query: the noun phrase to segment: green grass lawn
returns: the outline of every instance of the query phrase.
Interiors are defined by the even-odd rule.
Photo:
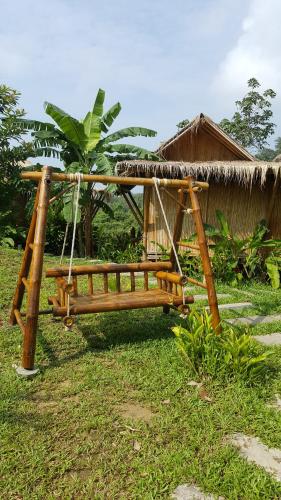
[[[193,377],[178,354],[170,328],[182,320],[173,312],[167,316],[158,309],[119,312],[80,317],[71,332],[65,332],[61,321],[48,316],[40,317],[36,363],[41,373],[31,380],[20,379],[11,365],[20,363],[21,335],[19,328],[8,326],[9,308],[21,257],[17,251],[0,250],[1,279],[0,300],[1,327],[0,344],[0,382],[1,386],[0,421],[0,498],[7,499],[106,499],[147,499],[168,498],[180,483],[194,483],[204,491],[230,499],[281,499],[281,486],[262,470],[240,458],[237,451],[227,443],[227,436],[235,431],[259,437],[269,447],[281,447],[281,413],[267,405],[277,393],[281,394],[280,361],[281,348],[274,348],[274,364],[277,369],[271,378],[258,387],[248,387],[240,381],[223,387],[217,382],[204,381],[211,402],[200,399],[198,389],[186,385]],[[271,291],[269,285],[251,285],[240,292],[225,286],[218,286],[219,292],[230,293],[232,297],[221,302],[252,301],[255,308],[244,311],[222,312],[224,318],[247,314],[265,314],[281,312],[281,291]],[[55,290],[53,280],[44,280],[41,301],[42,308],[46,307],[48,295]],[[281,321],[273,324],[255,326],[251,331],[258,333],[281,331]],[[57,260],[48,256],[45,264],[54,265]]]

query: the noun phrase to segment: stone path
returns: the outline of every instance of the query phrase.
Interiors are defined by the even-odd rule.
[[[241,456],[245,458],[250,462],[254,463],[273,475],[276,480],[281,482],[281,450],[274,448],[270,448],[263,444],[258,438],[237,433],[233,435],[230,439],[230,443],[236,447],[239,451]]]
[[[281,321],[281,314],[272,314],[274,315],[262,316],[257,315],[255,316],[242,317],[224,320],[231,324],[242,324],[255,325],[260,324],[271,323],[275,321]]]
[[[184,485],[179,485],[174,491],[171,497],[172,499],[179,500],[215,500],[215,497],[212,495],[205,495],[198,487],[186,484],[182,484]],[[223,500],[223,497],[218,497],[218,500]]]
[[[241,303],[237,303],[223,304],[219,304],[218,306],[219,310],[236,310],[240,309],[253,307],[253,304],[249,302],[243,302]],[[210,306],[206,306],[206,309],[210,308],[208,307]]]
[[[194,295],[193,295],[195,300],[207,300],[207,294],[196,294]],[[217,296],[218,299],[227,298],[231,297],[231,295],[229,294],[218,293]],[[192,294],[192,289],[191,292]]]
[[[265,335],[254,335],[253,338],[257,341],[263,344],[268,346],[273,345],[281,345],[281,333],[279,332],[275,332],[277,333],[273,333]]]

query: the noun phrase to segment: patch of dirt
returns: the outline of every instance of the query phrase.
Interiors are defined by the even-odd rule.
[[[71,381],[67,379],[60,382],[56,385],[56,389],[62,390],[67,389],[69,389],[72,385]]]
[[[116,409],[118,414],[122,417],[127,419],[138,420],[143,421],[149,423],[154,416],[157,416],[150,409],[141,405],[137,403],[127,402],[129,403],[124,403],[119,405],[115,407]]]
[[[36,410],[42,413],[49,410],[58,410],[59,406],[59,403],[55,401],[36,401]]]

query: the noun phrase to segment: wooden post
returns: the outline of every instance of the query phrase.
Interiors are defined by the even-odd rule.
[[[220,317],[218,307],[217,297],[214,282],[212,270],[204,228],[200,207],[196,193],[193,190],[193,179],[190,177],[187,178],[189,185],[189,193],[191,201],[193,219],[194,218],[198,240],[204,275],[205,276],[208,298],[209,305],[212,318],[212,324],[214,329],[217,333],[221,333]]]
[[[24,339],[23,344],[22,367],[27,370],[33,370],[36,344],[36,338],[38,318],[40,291],[42,275],[43,261],[45,241],[47,215],[49,203],[49,198],[51,179],[51,167],[43,167],[42,172],[42,178],[39,195],[37,211],[37,217],[34,238],[32,259],[30,269],[29,285],[27,305],[26,320]]]
[[[25,286],[23,282],[23,278],[27,278],[28,275],[32,257],[34,235],[37,217],[37,209],[39,197],[40,187],[40,183],[39,183],[35,199],[32,217],[28,233],[23,257],[20,272],[19,272],[17,284],[13,299],[12,307],[10,317],[10,324],[13,325],[17,323],[16,315],[14,311],[21,309],[22,302],[25,291]]]
[[[184,211],[182,207],[186,205],[188,193],[185,191],[181,189],[178,192],[178,203],[175,222],[173,237],[173,241],[175,246],[176,252],[178,251],[179,244],[178,244],[181,237],[184,217]],[[170,262],[171,260],[173,270],[176,270],[176,257],[174,253],[173,249],[171,249],[170,258]]]
[[[143,236],[144,256],[144,260],[147,260],[148,252],[147,253],[148,247],[148,238],[149,218],[149,211],[151,194],[152,188],[147,186],[144,187],[143,204],[143,220],[144,218],[143,225]]]

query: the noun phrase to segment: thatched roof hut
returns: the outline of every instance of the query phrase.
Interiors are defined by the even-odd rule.
[[[173,137],[161,145],[157,152],[164,160],[159,162],[142,160],[119,162],[116,168],[118,175],[127,176],[159,177],[166,178],[182,178],[190,174],[198,180],[206,180],[211,184],[208,191],[200,194],[200,201],[203,218],[206,223],[216,225],[216,209],[221,210],[227,218],[234,233],[244,237],[252,233],[255,226],[260,220],[265,219],[273,236],[281,238],[281,199],[278,195],[281,160],[272,162],[257,161],[253,156],[229,137],[209,118],[201,114]],[[152,255],[155,251],[154,240],[166,247],[170,246],[160,208],[151,188],[147,187],[144,190],[144,207],[148,207],[148,216],[144,223],[144,240],[148,256]],[[166,192],[162,192],[162,197],[170,225],[173,229],[176,210],[176,205]],[[192,219],[186,217],[183,229],[183,237],[187,237],[194,232]]]

